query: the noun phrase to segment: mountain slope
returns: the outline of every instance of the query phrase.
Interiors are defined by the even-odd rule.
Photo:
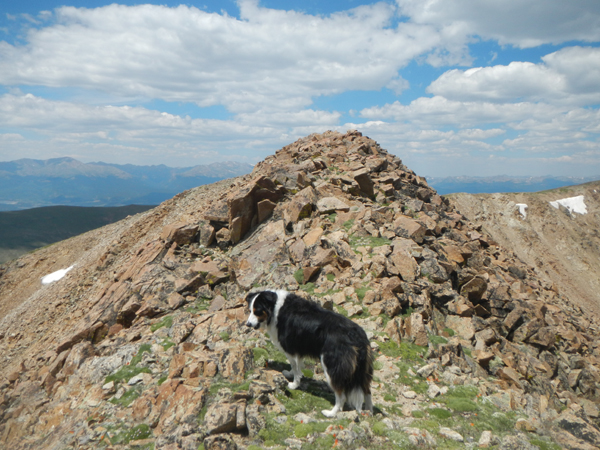
[[[456,208],[484,229],[501,245],[512,250],[529,265],[536,268],[540,277],[553,283],[560,292],[574,303],[589,311],[600,312],[600,181],[535,193],[494,194],[482,195],[455,194],[448,197]],[[582,196],[584,203],[587,207],[587,213],[570,212],[565,207],[555,208],[549,202]],[[527,205],[525,217],[519,211],[518,204]]]
[[[569,301],[513,254],[482,233],[399,160],[356,131],[307,136],[281,149],[254,168],[252,174],[187,191],[149,211],[27,255],[5,266],[0,281],[0,447],[13,449],[118,448],[212,449],[301,448],[470,448],[474,447],[591,449],[600,446],[598,399],[600,366],[597,319]],[[329,420],[320,413],[333,399],[319,364],[309,361],[300,389],[290,391],[281,370],[290,366],[264,335],[245,326],[244,298],[250,290],[266,287],[291,289],[351,318],[366,330],[375,353],[374,416],[346,411]],[[40,285],[39,277],[73,266],[72,270],[53,284]]]

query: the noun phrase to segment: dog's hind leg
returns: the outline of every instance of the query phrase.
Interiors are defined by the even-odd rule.
[[[335,395],[335,399],[336,401],[334,407],[330,410],[322,410],[322,414],[329,418],[331,418],[335,417],[338,412],[343,409],[346,400],[346,396],[343,392],[337,393],[339,392],[334,391]]]
[[[365,395],[365,409],[373,413],[373,407],[371,394],[370,393]]]
[[[302,369],[304,365],[301,356],[294,356],[287,354],[286,355],[292,367],[292,372],[287,371],[283,371],[283,375],[287,377],[293,377],[293,382],[288,383],[288,389],[297,389],[300,385],[301,380],[303,375],[302,373]]]

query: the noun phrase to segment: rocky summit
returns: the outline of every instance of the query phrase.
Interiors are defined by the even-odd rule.
[[[491,239],[393,155],[356,131],[311,135],[285,147],[256,166],[251,174],[184,192],[152,210],[40,250],[0,267],[0,449],[216,449],[305,448],[417,448],[594,449],[600,447],[599,408],[600,357],[596,319],[570,302],[512,252]],[[334,399],[318,363],[307,360],[300,389],[289,391],[282,370],[290,367],[264,334],[246,327],[244,298],[253,288],[288,289],[351,318],[366,330],[376,356],[373,389],[374,414],[346,411],[329,420],[319,412],[330,407]],[[61,279],[42,285],[40,277],[72,267]]]

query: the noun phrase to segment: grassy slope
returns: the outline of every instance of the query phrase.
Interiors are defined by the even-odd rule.
[[[87,207],[55,206],[36,208],[19,211],[0,212],[0,263],[6,262],[34,249],[63,240],[120,220],[130,215],[138,214],[154,207],[140,204],[118,207]]]

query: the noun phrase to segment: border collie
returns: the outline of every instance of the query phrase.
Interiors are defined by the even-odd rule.
[[[369,341],[365,332],[361,327],[349,319],[337,313],[325,309],[316,303],[283,290],[266,290],[248,294],[246,298],[250,312],[246,325],[255,329],[262,328],[269,333],[270,338],[275,346],[286,354],[292,368],[292,372],[284,371],[284,375],[289,378],[293,375],[293,381],[288,384],[289,389],[298,389],[301,380],[304,357],[320,360],[327,381],[335,394],[335,406],[330,410],[322,410],[323,415],[333,418],[344,406],[346,400],[359,412],[364,404],[366,409],[372,412],[372,404],[370,386],[373,376],[373,357]]]

